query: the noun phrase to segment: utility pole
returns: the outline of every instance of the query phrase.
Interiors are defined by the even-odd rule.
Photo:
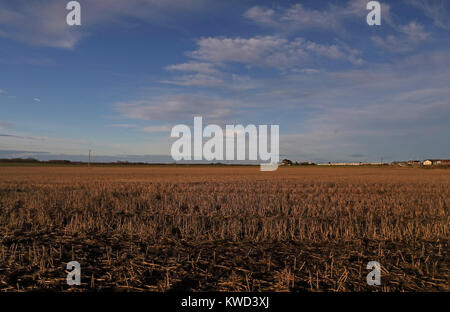
[[[88,167],[90,167],[91,159],[91,150],[89,150],[88,165]]]

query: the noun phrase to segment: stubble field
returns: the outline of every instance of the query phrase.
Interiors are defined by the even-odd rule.
[[[441,169],[379,168],[335,168],[301,167],[281,168],[274,172],[260,172],[258,167],[168,166],[125,167],[0,167],[0,291],[50,290],[63,291],[96,291],[100,290],[139,291],[448,291],[449,271],[448,247],[450,194],[450,171]],[[81,285],[71,287],[66,284],[66,264],[74,260],[81,264]],[[378,261],[382,266],[381,286],[369,286],[366,282],[368,261]]]

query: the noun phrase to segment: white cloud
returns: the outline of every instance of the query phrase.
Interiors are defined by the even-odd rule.
[[[364,60],[360,56],[359,51],[351,48],[344,43],[339,41],[334,44],[321,44],[301,38],[290,39],[279,36],[258,36],[249,38],[239,38],[215,37],[201,38],[197,40],[197,49],[186,54],[194,59],[184,63],[166,66],[166,70],[173,72],[181,72],[182,74],[171,79],[159,82],[188,87],[219,87],[223,90],[234,91],[255,89],[262,85],[248,75],[236,74],[228,71],[232,63],[242,64],[249,69],[253,67],[273,68],[282,72],[290,71],[299,72],[304,67],[308,68],[309,63],[316,63],[318,59],[324,58],[334,60],[338,60],[356,65],[364,64]],[[188,74],[184,72],[193,72]]]
[[[367,13],[366,5],[368,1],[364,0],[352,0],[343,5],[329,5],[327,9],[323,10],[317,10],[306,8],[300,3],[295,4],[289,7],[283,7],[277,10],[270,9],[260,6],[255,6],[246,11],[243,16],[259,25],[278,29],[284,31],[288,30],[293,31],[306,28],[315,28],[331,30],[338,30],[342,29],[342,24],[351,18],[360,17],[364,17]],[[390,6],[383,2],[382,9],[382,15],[384,20],[390,23]]]
[[[161,0],[94,0],[81,2],[81,26],[68,26],[66,22],[66,16],[68,12],[66,8],[67,1],[55,0],[45,1],[12,1],[8,3],[0,3],[0,37],[24,42],[28,44],[42,46],[67,49],[72,49],[79,41],[90,33],[94,26],[119,22],[125,23],[126,18],[136,18],[151,23],[164,24],[174,16],[175,12],[191,12],[202,9],[205,0],[173,0],[169,1]]]
[[[401,27],[400,28],[401,32],[405,34],[410,42],[419,42],[425,40],[429,38],[431,34],[427,32],[424,30],[424,26],[414,21],[411,22]]]
[[[258,36],[250,38],[220,38],[214,37],[202,38],[197,41],[198,48],[194,51],[188,54],[192,58],[217,64],[232,63],[240,63],[251,66],[274,67],[284,68],[301,65],[307,63],[307,61],[316,56],[320,56],[332,59],[339,59],[353,61],[355,56],[358,52],[354,49],[350,54],[340,46],[335,44],[321,44],[306,40],[302,38],[298,38],[291,40],[277,36]]]
[[[33,98],[33,101],[37,102],[41,102],[42,101],[38,98]]]
[[[209,119],[210,121],[227,119],[237,115],[248,105],[241,102],[222,98],[202,95],[190,94],[181,94],[179,95],[172,95],[151,97],[143,100],[127,102],[123,102],[115,104],[115,108],[123,117],[132,119],[143,120],[172,121],[180,121],[193,120],[193,116],[202,116]]]
[[[301,69],[300,72],[312,74],[316,73],[320,73],[321,71],[317,69],[311,68],[304,68],[306,69]]]
[[[217,37],[202,38],[197,41],[198,49],[190,53],[190,56],[196,59],[204,60],[216,63],[236,62],[254,65],[262,65],[275,62],[276,53],[283,49],[288,43],[287,39],[274,36],[266,36],[264,37],[256,37],[247,39],[243,38],[215,38]],[[290,52],[295,54],[290,56],[298,57],[301,53],[299,50]],[[266,58],[272,56],[271,61]]]
[[[190,86],[207,87],[221,86],[224,82],[223,80],[217,77],[210,75],[200,74],[202,73],[198,73],[196,74],[179,76],[172,80],[165,80],[160,82],[167,83],[182,86]]]
[[[444,29],[450,30],[449,8],[449,4],[447,0],[404,0],[409,4],[423,11],[425,15],[433,20],[435,25]]]
[[[110,127],[119,128],[135,128],[138,126],[134,124],[113,124],[111,125],[110,126]]]
[[[260,24],[275,26],[276,25],[275,16],[275,12],[273,9],[269,9],[259,6],[254,6],[245,12],[244,16],[249,19]]]
[[[372,39],[375,44],[386,50],[394,52],[407,52],[415,49],[418,45],[427,40],[431,37],[431,34],[424,30],[424,26],[413,21],[405,25],[401,26],[397,28],[400,33],[399,35],[389,35],[385,38],[378,36],[373,36]]]
[[[68,27],[65,21],[66,14],[65,5],[58,1],[50,1],[45,3],[39,2],[16,2],[15,5],[8,5],[0,4],[0,25],[2,28],[0,31],[0,37],[21,41],[35,45],[63,48],[72,48],[77,41],[81,39],[82,35],[79,29]]]
[[[285,10],[281,15],[279,21],[283,23],[283,22],[300,27],[317,27],[328,28],[336,26],[338,21],[340,18],[341,10],[329,10],[319,11],[315,10],[305,9],[302,4],[294,4],[293,6]]]
[[[221,72],[215,68],[214,64],[203,62],[198,62],[190,61],[190,62],[166,66],[166,70],[170,71],[183,72],[192,72],[189,74],[184,74],[174,78],[175,79],[162,81],[160,82],[181,86],[212,87],[216,87],[220,86],[224,84],[223,76]]]
[[[213,74],[219,72],[215,69],[213,64],[208,63],[196,62],[187,62],[189,63],[176,64],[167,66],[165,70],[172,71],[181,71],[194,72],[206,74]]]
[[[279,32],[296,32],[303,29],[323,29],[327,31],[336,31],[345,32],[345,23],[349,21],[353,21],[360,17],[362,21],[367,14],[366,6],[368,1],[364,0],[353,0],[340,5],[330,4],[325,10],[317,10],[308,8],[301,4],[297,4],[287,7],[281,7],[275,10],[256,5],[245,12],[244,16],[258,25],[268,27]],[[394,52],[405,52],[413,50],[417,45],[431,38],[431,34],[424,29],[424,26],[414,21],[412,21],[405,25],[397,25],[392,19],[390,5],[384,2],[381,7],[383,24],[391,26],[390,29],[395,32],[384,37],[379,35],[372,35],[372,41],[378,46],[386,50]],[[448,17],[443,1],[428,1],[420,2],[416,0],[406,0],[411,4],[424,10],[426,14],[434,19],[436,24],[444,28],[450,23],[445,23],[444,17]],[[364,62],[360,57],[353,54],[347,59],[354,64],[360,64]],[[325,54],[332,58],[333,55],[339,55],[339,51],[334,51],[327,50]]]

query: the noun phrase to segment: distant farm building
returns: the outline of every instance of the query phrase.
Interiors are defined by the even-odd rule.
[[[426,159],[423,163],[424,166],[439,165],[450,165],[450,159]]]

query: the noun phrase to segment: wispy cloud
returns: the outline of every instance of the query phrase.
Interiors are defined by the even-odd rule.
[[[127,102],[123,102],[115,104],[115,108],[123,117],[138,120],[176,121],[181,121],[192,120],[194,116],[203,116],[211,120],[223,120],[238,115],[240,111],[248,105],[236,100],[223,99],[219,97],[191,94],[182,94],[180,95],[172,95],[152,97],[143,100]]]
[[[258,36],[247,38],[208,37],[197,39],[197,49],[185,53],[191,58],[188,62],[166,66],[167,71],[181,73],[171,79],[159,81],[165,83],[186,87],[212,87],[230,91],[255,89],[261,85],[249,75],[243,75],[230,69],[235,64],[241,65],[248,69],[262,68],[274,70],[278,72],[300,72],[304,70],[312,72],[310,66],[323,59],[338,61],[355,65],[360,65],[364,62],[359,51],[340,41],[332,44],[321,44],[299,37],[290,39],[276,35],[272,36]]]
[[[296,31],[300,29],[315,28],[330,30],[342,30],[344,22],[357,16],[365,16],[367,12],[366,6],[368,1],[362,0],[349,1],[345,4],[335,5],[330,4],[326,10],[318,10],[306,8],[303,4],[298,3],[288,7],[282,7],[278,9],[272,9],[262,6],[255,6],[246,11],[244,16],[251,21],[259,25],[277,29],[281,31]],[[390,6],[383,2],[382,11],[382,16],[386,21],[390,21]]]
[[[2,28],[0,31],[0,37],[21,41],[30,44],[44,46],[63,48],[71,48],[82,38],[81,29],[69,28],[65,21],[65,17],[67,13],[65,9],[65,4],[59,1],[50,0],[46,2],[38,1],[40,2],[19,1],[12,3],[5,4],[5,3],[0,4],[0,25]]]
[[[428,32],[424,31],[424,26],[414,21],[411,22],[401,27],[400,28],[401,32],[405,34],[410,42],[419,42],[425,40],[429,38],[431,34]]]
[[[109,127],[120,128],[135,128],[138,126],[134,124],[112,124],[110,125],[109,126]]]
[[[255,66],[284,68],[304,64],[309,60],[318,56],[338,60],[346,60],[352,62],[356,59],[355,55],[359,53],[354,49],[350,55],[340,46],[336,44],[320,44],[300,37],[291,40],[278,36],[257,36],[249,38],[226,38],[214,37],[202,38],[197,41],[198,49],[187,54],[192,58],[217,64],[232,63],[240,63],[250,66]]]
[[[4,133],[0,134],[1,149],[6,150],[20,150],[27,151],[46,152],[53,151],[57,153],[70,153],[75,154],[88,149],[89,147],[88,141],[80,137],[75,139],[71,138],[63,137],[35,136],[36,135],[30,136],[26,133],[14,132],[16,133]],[[101,146],[101,143],[97,144]]]
[[[420,44],[425,41],[431,38],[431,33],[425,31],[424,26],[414,21],[413,21],[405,25],[397,27],[399,34],[397,35],[388,35],[387,37],[373,36],[372,39],[377,45],[386,50],[394,52],[406,52],[410,51],[414,49]]]
[[[174,78],[174,79],[170,80],[165,80],[161,81],[162,83],[175,84],[173,85],[183,86],[190,87],[188,86],[209,87],[221,86],[225,82],[221,78],[217,76],[198,73],[195,74],[183,75]]]
[[[209,63],[200,62],[196,62],[190,61],[192,62],[178,64],[170,65],[166,67],[166,70],[171,71],[192,72],[207,74],[214,74],[218,72],[218,71],[214,66],[213,64]]]
[[[405,0],[405,2],[423,11],[426,16],[433,20],[435,26],[445,29],[450,29],[450,20],[449,16],[450,12],[450,6],[448,1],[444,0]]]
[[[171,126],[164,125],[162,126],[148,126],[143,128],[143,131],[149,133],[158,133],[165,132],[169,133],[170,132],[172,128]]]
[[[32,137],[28,137],[16,135],[8,134],[0,134],[0,137],[12,138],[21,139],[31,140],[35,140],[37,138]]]
[[[166,23],[170,16],[177,12],[201,10],[205,0],[173,0],[169,1],[159,0],[98,0],[81,2],[82,8],[82,27],[71,27],[66,24],[66,16],[68,12],[66,8],[67,1],[53,0],[46,1],[13,1],[0,3],[0,37],[24,42],[28,44],[42,46],[66,49],[72,49],[83,38],[87,36],[95,25],[124,21],[128,18],[133,18],[152,23]]]
[[[33,101],[37,102],[41,102],[42,101],[38,98],[33,98]]]
[[[344,24],[348,21],[363,17],[367,14],[367,1],[363,0],[357,0],[353,1],[348,1],[341,5],[330,4],[326,10],[318,10],[306,8],[303,4],[295,4],[291,6],[274,9],[268,8],[261,6],[255,6],[246,11],[244,16],[251,21],[261,26],[268,27],[282,33],[287,31],[290,32],[296,32],[303,29],[323,29],[329,31],[348,31]],[[425,30],[423,25],[415,21],[412,21],[405,25],[397,25],[393,20],[391,12],[391,6],[387,3],[383,2],[381,8],[384,23],[391,26],[391,33],[385,36],[377,35],[371,36],[374,43],[385,50],[396,52],[405,52],[413,50],[416,46],[430,38],[431,34]],[[444,5],[442,1],[428,1],[420,2],[416,0],[406,0],[411,4],[424,10],[428,16],[432,16],[439,25],[446,25],[442,17],[449,17],[443,13]],[[362,59],[352,54],[347,59],[355,64],[362,63]]]

